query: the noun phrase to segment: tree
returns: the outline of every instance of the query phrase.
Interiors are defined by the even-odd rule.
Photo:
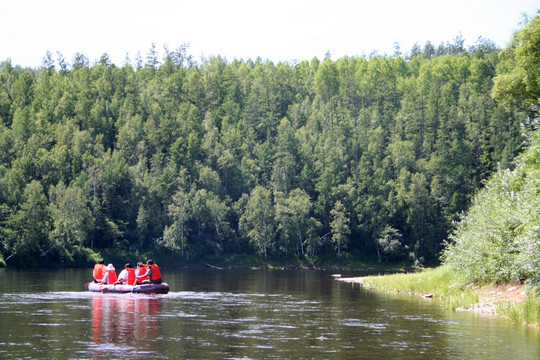
[[[60,73],[64,75],[68,73],[68,65],[64,56],[58,51],[57,52],[57,61],[60,68]]]
[[[406,249],[403,244],[403,240],[401,235],[398,230],[395,229],[388,224],[382,231],[377,240],[378,241],[382,256],[385,260],[390,261],[395,261],[401,259],[405,254]]]
[[[51,76],[55,69],[54,66],[54,61],[52,58],[52,53],[49,51],[47,51],[46,54],[42,60],[41,67],[46,70]]]
[[[155,43],[152,43],[150,48],[147,54],[146,59],[145,68],[151,71],[156,71],[159,64],[158,57],[158,53],[156,49]]]
[[[276,141],[276,150],[273,163],[274,163],[272,175],[272,180],[276,191],[281,191],[287,194],[298,181],[297,179],[299,174],[298,165],[299,165],[298,152],[298,146],[294,131],[288,119],[283,118],[278,128],[278,133]]]
[[[271,191],[261,186],[257,186],[252,190],[243,213],[239,221],[239,229],[250,241],[256,249],[258,253],[263,254],[266,259],[269,251],[273,249],[275,242],[275,217]]]
[[[524,277],[533,284],[540,285],[540,277],[538,273],[540,239],[538,225],[540,218],[539,206],[540,202],[539,190],[540,166],[540,130],[536,130],[532,135],[531,146],[517,158],[517,166],[513,171],[500,169],[488,182],[487,186],[474,197],[472,206],[457,225],[456,230],[452,235],[449,245],[444,251],[443,258],[445,262],[464,272],[466,279],[471,282],[512,282]]]
[[[24,72],[18,76],[11,89],[12,105],[13,110],[17,109],[22,109],[31,104],[33,93],[34,83],[33,74],[28,72]]]
[[[6,248],[10,254],[6,260],[15,255],[19,262],[23,264],[31,263],[36,260],[28,260],[34,257],[46,255],[51,250],[49,242],[48,235],[51,229],[51,219],[49,210],[47,206],[47,200],[43,191],[43,187],[39,182],[34,180],[25,187],[24,194],[24,199],[20,206],[19,210],[11,215],[7,222],[8,228],[13,229],[9,233],[10,239]]]
[[[171,59],[172,62],[178,67],[188,67],[193,66],[193,59],[192,55],[188,54],[188,49],[190,45],[188,44],[182,44],[175,50],[170,53]]]
[[[174,195],[171,203],[168,208],[170,217],[172,221],[172,225],[165,227],[163,238],[164,244],[165,247],[171,250],[180,250],[183,256],[187,246],[187,234],[188,232],[187,223],[191,216],[191,212],[188,194],[183,189],[179,189]]]
[[[189,257],[223,253],[251,253],[254,249],[265,256],[297,254],[317,258],[335,250],[384,260],[398,243],[416,250],[416,256],[434,260],[458,213],[468,208],[471,196],[498,166],[514,166],[514,157],[524,146],[521,124],[535,127],[533,102],[528,103],[527,113],[515,108],[504,108],[489,96],[496,67],[501,78],[519,67],[528,77],[517,77],[526,89],[533,89],[534,59],[535,32],[521,33],[505,58],[499,58],[499,51],[487,42],[467,51],[459,37],[437,49],[430,44],[413,49],[409,62],[398,56],[351,57],[276,64],[261,59],[229,62],[220,56],[193,62],[184,45],[159,59],[153,43],[147,61],[140,56],[136,65],[114,66],[106,54],[92,65],[83,54],[77,54],[70,69],[59,54],[56,73],[50,54],[42,69],[25,69],[6,60],[0,67],[0,225],[10,250],[17,241],[14,230],[23,227],[15,218],[26,202],[25,187],[38,180],[49,206],[46,246],[53,240],[72,248],[89,246],[98,250],[120,245],[147,252],[156,244]],[[91,230],[84,230],[75,215],[69,215],[69,203],[79,204],[76,213],[84,214],[84,201],[91,210]],[[339,220],[345,221],[347,230],[339,226]]]
[[[67,187],[61,182],[56,186],[51,188],[51,203],[49,207],[52,219],[53,227],[49,236],[51,240],[51,244],[62,252],[66,252],[68,257],[75,247],[80,248],[88,246],[90,235],[94,229],[94,219],[88,204],[88,200],[81,188],[75,187]]]
[[[540,103],[540,17],[538,14],[533,18],[526,21],[524,27],[515,33],[509,46],[503,53],[504,59],[499,65],[497,69],[498,73],[494,80],[493,97],[506,106],[513,106],[538,114]]]
[[[215,235],[219,241],[221,251],[225,250],[224,249],[224,240],[226,237],[231,235],[229,224],[227,220],[229,209],[226,203],[220,200],[218,196],[210,192],[208,197],[206,200],[206,206],[210,214],[211,219],[215,230]]]
[[[149,217],[147,211],[142,203],[139,207],[137,218],[136,222],[137,222],[137,241],[139,249],[143,251],[144,247],[145,240],[149,235]],[[174,241],[170,241],[168,238],[168,243],[174,243]],[[165,234],[164,237],[165,239]]]
[[[332,235],[332,243],[334,243],[334,246],[337,251],[338,258],[340,258],[342,254],[342,250],[346,249],[348,244],[348,235],[350,234],[349,221],[350,221],[344,205],[338,200],[335,204],[333,208],[330,213],[332,217],[332,221],[330,224]]]
[[[310,230],[310,215],[312,204],[308,195],[303,189],[295,189],[285,198],[277,198],[275,207],[276,217],[276,221],[282,237],[285,241],[281,242],[287,255],[288,247],[285,242],[290,238],[297,238],[297,252],[302,255],[305,255],[305,243],[307,238],[307,234]]]
[[[444,261],[464,273],[467,280],[476,283],[517,281],[527,277],[529,283],[538,285],[540,281],[538,273],[539,255],[539,212],[540,145],[540,130],[536,129],[527,134],[530,141],[529,146],[516,160],[516,165],[513,170],[500,168],[480,192],[474,196],[471,207],[458,224],[443,255]],[[505,52],[506,58],[498,68],[499,74],[496,78],[493,90],[493,96],[511,111],[520,108],[527,110],[533,123],[538,114],[540,74],[538,65],[540,41],[540,16],[537,16],[516,33],[509,48]]]

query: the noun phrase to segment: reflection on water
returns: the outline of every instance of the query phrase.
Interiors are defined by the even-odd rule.
[[[53,277],[46,281],[35,272],[0,272],[0,358],[17,359],[178,359],[268,359],[482,359],[499,360],[511,358],[527,360],[540,358],[540,332],[496,318],[484,318],[472,314],[445,311],[435,302],[412,297],[385,296],[333,280],[327,272],[268,271],[167,271],[167,280],[173,291],[165,295],[121,294],[104,294],[82,291],[88,271],[72,269],[48,273]]]
[[[134,294],[110,294],[92,293],[92,341],[91,348],[94,358],[111,358],[111,352],[120,355],[126,351],[136,349],[139,355],[144,349],[144,353],[156,351],[156,340],[159,336],[160,328],[160,319],[161,301],[158,297]]]

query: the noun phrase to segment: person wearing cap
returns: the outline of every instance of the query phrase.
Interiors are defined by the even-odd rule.
[[[106,271],[101,282],[103,284],[113,284],[117,281],[117,277],[115,269],[113,265],[112,264],[108,264],[106,268]]]
[[[119,275],[115,284],[132,285],[134,285],[136,276],[135,274],[135,270],[131,264],[130,263],[126,263],[125,265],[125,269],[122,270]]]
[[[93,271],[93,278],[95,283],[97,283],[101,282],[106,271],[105,268],[105,264],[104,260],[100,260],[97,264],[95,264]]]

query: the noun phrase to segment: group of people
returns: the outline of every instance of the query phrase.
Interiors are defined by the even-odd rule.
[[[129,285],[152,284],[161,284],[162,281],[159,266],[149,259],[144,265],[142,262],[137,263],[137,267],[135,269],[130,263],[126,263],[124,268],[117,277],[115,267],[111,264],[105,266],[105,262],[101,259],[94,267],[93,274],[94,282],[102,284],[118,284]]]

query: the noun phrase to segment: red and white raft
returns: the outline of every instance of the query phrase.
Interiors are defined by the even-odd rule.
[[[154,284],[131,285],[127,285],[101,284],[92,282],[87,285],[87,289],[92,292],[113,293],[130,293],[153,294],[167,294],[170,289],[168,283]]]

